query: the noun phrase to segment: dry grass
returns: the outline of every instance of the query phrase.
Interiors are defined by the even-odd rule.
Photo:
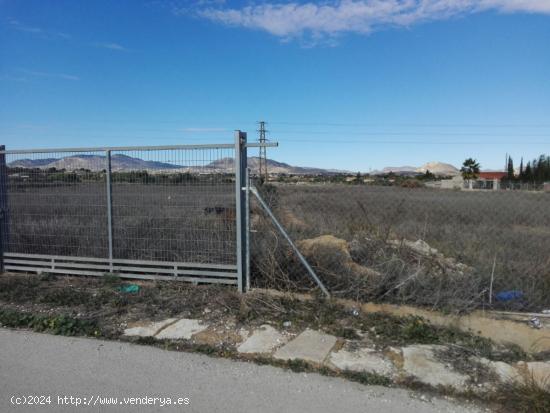
[[[294,240],[310,239],[322,235],[330,234],[348,241],[353,258],[357,263],[378,270],[382,276],[377,280],[359,278],[329,263],[330,257],[324,256],[312,259],[322,277],[336,295],[363,300],[379,300],[420,305],[452,311],[466,311],[487,305],[492,267],[496,257],[493,291],[522,290],[526,297],[513,303],[501,303],[499,308],[537,310],[550,306],[550,297],[545,293],[550,287],[550,195],[545,193],[507,192],[468,192],[372,186],[329,185],[279,185],[270,188],[266,195],[277,214],[287,226]],[[283,240],[270,230],[269,223],[264,222],[254,240],[254,268],[261,277],[257,281],[258,285],[287,289],[312,287],[305,273],[295,261]],[[396,248],[394,240],[423,240],[446,256],[471,267],[471,271],[456,271],[438,260],[416,254],[407,248]],[[289,215],[292,221],[284,222]]]
[[[546,413],[550,412],[550,387],[547,385],[542,385],[531,377],[523,383],[504,383],[491,397],[501,406],[500,411],[504,413]]]
[[[230,183],[205,184],[192,182],[167,185],[113,183],[113,220],[114,256],[121,259],[159,260],[187,262],[235,263],[235,227],[215,214],[206,214],[204,209],[215,207],[229,208],[234,205],[234,186]],[[99,182],[70,184],[66,183],[37,187],[25,185],[12,188],[9,193],[10,225],[8,252],[93,257],[108,257],[107,220],[107,207],[105,185]]]
[[[376,271],[380,276],[364,276],[350,265],[342,266],[329,254],[308,257],[329,288],[336,296],[365,301],[385,301],[425,306],[455,312],[469,311],[487,305],[493,263],[496,259],[493,291],[522,290],[526,298],[510,303],[497,303],[499,308],[510,310],[538,310],[550,307],[550,258],[550,195],[542,193],[510,192],[465,192],[358,185],[294,185],[265,186],[262,192],[296,241],[331,234],[348,242],[351,256],[356,264]],[[223,263],[235,263],[235,230],[216,216],[204,214],[205,208],[216,206],[230,207],[234,202],[233,183],[221,182],[209,185],[190,182],[170,185],[134,183],[115,183],[113,188],[114,210],[114,253],[117,258]],[[102,183],[90,182],[39,187],[17,187],[10,193],[11,235],[8,250],[14,252],[107,257],[105,192]],[[259,219],[260,214],[255,206],[252,248],[254,286],[296,291],[316,288],[285,242],[267,221]],[[471,267],[472,271],[460,272],[441,265],[440,261],[412,253],[391,243],[395,239],[424,240],[445,255]]]

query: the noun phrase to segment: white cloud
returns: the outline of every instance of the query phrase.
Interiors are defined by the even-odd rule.
[[[18,31],[32,34],[40,37],[47,38],[56,38],[69,39],[72,37],[66,33],[47,30],[42,28],[33,26],[29,26],[15,19],[8,19],[8,23],[11,28]]]
[[[94,43],[93,45],[97,47],[103,48],[111,50],[120,51],[128,51],[128,49],[121,45],[117,43]]]
[[[38,34],[44,33],[44,32],[41,28],[29,26],[23,24],[17,20],[13,19],[9,19],[8,22],[12,28],[16,30],[26,32]]]
[[[26,70],[27,69],[21,69],[20,72],[27,75],[35,77],[51,78],[55,78],[64,80],[77,81],[81,79],[77,76],[71,74],[46,72]]]
[[[550,0],[334,0],[321,3],[308,2],[302,3],[295,2],[285,3],[264,3],[237,8],[204,7],[196,9],[196,14],[203,18],[228,25],[261,30],[284,39],[288,39],[307,36],[313,40],[330,39],[344,33],[355,33],[366,34],[383,27],[406,27],[422,22],[446,19],[456,16],[481,12],[490,10],[510,13],[517,12],[550,14]]]
[[[77,44],[89,47],[89,46],[102,48],[117,51],[130,52],[131,50],[118,43],[112,42],[104,42],[84,43],[78,39],[74,39],[71,35],[63,32],[51,30],[33,26],[29,26],[15,19],[11,18],[7,20],[8,26],[15,30],[33,35],[39,38],[48,39],[62,39],[66,41],[73,41]],[[204,3],[210,6],[214,3]]]

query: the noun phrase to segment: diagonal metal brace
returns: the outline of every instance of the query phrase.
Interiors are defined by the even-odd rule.
[[[263,199],[260,195],[256,187],[252,185],[249,188],[250,192],[252,192],[257,199],[264,210],[268,215],[271,219],[279,231],[287,241],[311,276],[326,297],[330,298],[330,294],[311,266],[309,264],[305,258],[298,249],[284,228],[279,222]]]

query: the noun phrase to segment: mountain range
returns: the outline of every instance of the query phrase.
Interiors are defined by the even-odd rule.
[[[460,173],[459,169],[450,164],[446,163],[439,162],[433,161],[435,162],[429,162],[419,167],[408,166],[392,167],[386,167],[379,171],[374,171],[370,173],[374,175],[393,173],[397,175],[417,175],[426,173],[427,170],[437,176],[455,176]]]
[[[175,172],[201,172],[210,171],[218,173],[225,173],[234,171],[234,158],[223,158],[215,160],[201,167],[194,165],[182,165],[165,162],[146,160],[121,154],[114,154],[111,159],[111,166],[113,171],[132,171],[145,170],[153,173],[168,170]],[[72,155],[60,158],[30,159],[20,159],[9,163],[8,167],[33,168],[46,169],[50,168],[63,169],[70,171],[81,169],[96,171],[105,169],[105,156],[97,155]],[[412,175],[425,173],[427,169],[436,175],[445,176],[453,176],[459,173],[458,169],[449,164],[438,162],[430,162],[420,167],[407,166],[395,167],[387,167],[379,171],[374,171],[370,174],[387,174],[391,172],[400,175]],[[294,166],[268,158],[267,163],[268,171],[273,174],[316,175],[348,174],[353,172],[342,170]],[[248,164],[253,174],[258,172],[260,160],[258,157],[248,157]]]
[[[269,173],[276,174],[312,175],[335,174],[347,174],[351,173],[350,171],[333,169],[327,169],[311,167],[303,167],[293,166],[286,163],[276,161],[271,159],[267,159],[267,168]],[[215,161],[207,166],[216,169],[230,168],[232,171],[234,159],[232,158],[225,158]],[[248,166],[252,173],[259,173],[260,157],[248,157]]]
[[[215,160],[201,167],[194,165],[182,165],[164,162],[145,160],[121,154],[114,154],[111,159],[111,167],[113,171],[132,171],[143,170],[154,172],[169,170],[176,172],[202,172],[209,170],[213,172],[224,173],[234,171],[234,158],[223,158]],[[54,168],[60,170],[72,171],[82,169],[96,171],[105,169],[105,156],[99,155],[72,155],[60,158],[30,159],[20,159],[7,164],[13,168],[38,168],[43,169]],[[269,172],[276,174],[291,174],[304,175],[327,174],[348,173],[348,171],[318,168],[300,167],[292,166],[286,163],[268,159],[267,163]],[[248,157],[248,165],[253,173],[257,173],[259,169],[260,159],[256,157]]]
[[[97,155],[74,155],[61,158],[33,159],[23,159],[14,161],[8,164],[9,167],[34,168],[46,169],[50,168],[63,169],[70,171],[81,169],[96,171],[105,169],[105,156]],[[121,154],[114,154],[111,159],[111,166],[113,171],[151,170],[178,169],[182,166],[155,161],[149,161]]]

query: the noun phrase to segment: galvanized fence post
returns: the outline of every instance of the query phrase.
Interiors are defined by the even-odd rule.
[[[112,211],[112,184],[111,179],[112,171],[111,154],[111,150],[106,150],[106,169],[107,203],[107,216],[108,244],[109,264],[110,272],[113,273],[113,234]]]
[[[238,290],[245,293],[247,282],[246,278],[247,268],[247,256],[246,247],[247,243],[246,220],[246,194],[243,190],[246,184],[247,154],[247,149],[246,144],[247,136],[246,132],[242,132],[238,130],[235,133],[235,179],[236,201],[236,228],[237,260]]]
[[[4,253],[7,246],[9,231],[8,204],[7,195],[8,197],[7,184],[8,179],[7,175],[6,155],[2,152],[6,150],[4,145],[0,145],[0,162],[0,273],[4,273]]]
[[[250,262],[250,234],[251,232],[250,217],[250,170],[247,166],[246,168],[245,175],[245,181],[246,185],[243,189],[245,192],[245,218],[246,222],[245,231],[246,236],[245,251],[246,259],[245,263],[246,273],[245,271],[246,279],[246,291],[250,290],[251,279]]]

